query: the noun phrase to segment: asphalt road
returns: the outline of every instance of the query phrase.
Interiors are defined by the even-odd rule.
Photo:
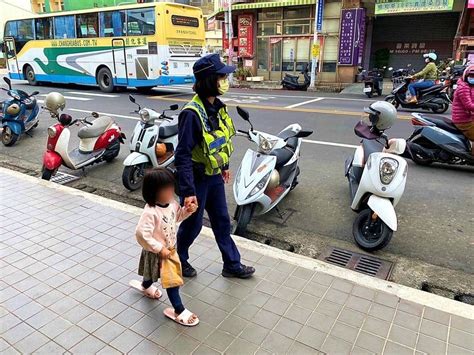
[[[352,154],[359,141],[352,129],[359,119],[363,108],[372,102],[363,96],[320,93],[298,93],[283,91],[264,91],[233,89],[224,98],[239,129],[246,129],[246,123],[239,119],[234,106],[241,105],[248,109],[256,129],[276,133],[291,123],[298,122],[303,128],[315,131],[302,148],[300,185],[284,200],[280,207],[285,216],[282,220],[275,211],[254,221],[249,228],[253,230],[272,230],[284,239],[287,234],[293,236],[313,234],[336,240],[352,243],[352,223],[356,215],[349,207],[348,188],[343,169],[345,159]],[[405,193],[397,209],[400,228],[385,251],[431,264],[472,273],[474,272],[474,212],[473,168],[448,168],[440,166],[422,167],[409,162],[408,178]],[[136,108],[128,101],[127,94],[132,93],[143,106],[161,110],[174,103],[183,104],[191,97],[190,87],[181,87],[157,89],[152,95],[142,95],[132,91],[110,94],[104,94],[95,88],[72,86],[37,87],[33,88],[18,82],[17,87],[27,91],[40,90],[40,101],[49,91],[60,91],[66,96],[68,112],[76,117],[94,111],[111,114],[129,138],[138,118],[131,112]],[[24,161],[40,166],[46,143],[46,128],[55,122],[43,112],[39,126],[35,131],[33,138],[23,137],[13,148],[0,147],[0,158],[7,156],[19,165]],[[114,190],[124,194],[139,197],[138,191],[132,194],[126,191],[121,184],[122,162],[128,153],[128,146],[123,146],[117,161],[87,168],[87,177],[103,181]],[[412,131],[408,111],[400,111],[400,119],[388,133],[390,137],[408,137]],[[236,150],[231,162],[231,169],[236,170],[243,155],[252,144],[238,136],[235,140]],[[232,186],[228,185],[227,190],[231,214],[235,206],[232,194]],[[75,136],[70,149],[78,142]],[[83,175],[81,171],[73,173]]]

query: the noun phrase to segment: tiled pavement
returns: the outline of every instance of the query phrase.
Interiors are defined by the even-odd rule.
[[[0,285],[0,350],[1,354],[20,353],[36,353],[111,354],[116,353],[151,354],[155,353],[206,354],[330,353],[441,354],[474,354],[474,321],[431,308],[324,273],[307,268],[252,250],[241,248],[244,261],[257,267],[256,277],[249,280],[229,280],[221,277],[220,255],[212,239],[202,235],[192,249],[192,264],[199,269],[197,278],[187,281],[182,290],[186,306],[200,316],[201,324],[194,328],[184,328],[164,318],[162,310],[169,305],[165,296],[161,302],[145,298],[128,287],[129,280],[135,277],[140,249],[132,236],[138,215],[99,203],[63,188],[53,188],[30,178],[22,178],[0,169],[1,280]]]

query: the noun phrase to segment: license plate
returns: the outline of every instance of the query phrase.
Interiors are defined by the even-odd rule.
[[[457,84],[454,84],[453,87],[454,90],[458,89],[457,88]]]
[[[363,91],[365,93],[370,92],[373,90],[371,88],[367,87],[368,88],[364,88]]]

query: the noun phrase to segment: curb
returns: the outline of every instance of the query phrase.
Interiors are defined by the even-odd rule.
[[[474,319],[474,308],[470,305],[416,289],[394,283],[389,281],[378,279],[349,270],[334,266],[325,262],[279,249],[234,235],[233,237],[237,245],[243,248],[282,260],[298,266],[327,274],[362,286],[394,295],[402,299],[416,303],[458,316],[470,319]],[[82,197],[90,201],[104,205],[126,212],[138,215],[142,214],[142,209],[79,190],[69,187],[57,184],[1,167],[0,168],[0,173],[4,173],[26,181],[57,190],[72,195]],[[201,233],[207,237],[213,238],[213,234],[211,229],[207,227],[203,227]]]

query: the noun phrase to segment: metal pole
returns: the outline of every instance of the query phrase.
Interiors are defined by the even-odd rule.
[[[228,37],[228,65],[232,65],[233,47],[232,39],[233,37],[232,14],[232,0],[227,0],[228,2],[228,33],[227,31]],[[232,84],[233,82],[233,74],[231,73],[228,78],[229,79],[229,83]]]
[[[312,57],[311,76],[310,86],[311,88],[315,88],[316,80],[316,74],[318,62],[318,58],[319,57],[316,56]],[[316,0],[315,11],[314,31],[313,38],[313,45],[318,44],[318,31],[317,27],[319,8],[319,0]]]

